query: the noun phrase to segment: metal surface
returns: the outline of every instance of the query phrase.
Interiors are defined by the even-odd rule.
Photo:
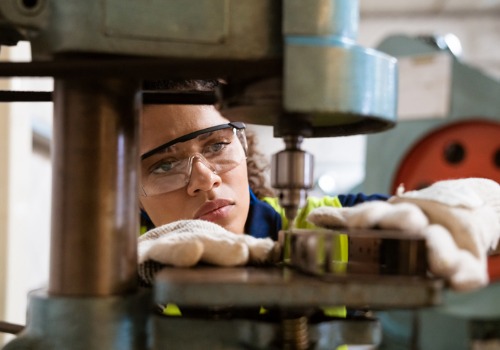
[[[356,45],[358,18],[358,0],[312,0],[307,2],[293,0],[283,2],[283,25],[284,47],[282,55],[284,66],[283,75],[271,76],[266,79],[254,79],[228,92],[223,111],[230,118],[237,115],[238,119],[248,123],[275,125],[275,136],[298,135],[309,137],[341,136],[382,131],[394,126],[396,118],[397,78],[397,63],[395,59],[383,53]]]
[[[419,311],[419,332],[418,336],[420,348],[425,349],[433,348],[440,349],[455,349],[459,350],[478,349],[497,349],[500,344],[500,305],[497,300],[500,293],[500,283],[494,283],[485,288],[469,293],[463,293],[448,291],[443,294],[444,304],[438,307],[431,309]]]
[[[249,306],[314,307],[321,305],[344,305],[355,308],[409,308],[431,306],[440,302],[440,294],[443,287],[443,281],[409,276],[366,276],[342,275],[331,277],[326,281],[286,268],[223,268],[202,267],[190,269],[166,268],[158,273],[155,286],[154,301],[159,304],[175,303],[179,305],[208,307],[215,306]]]
[[[170,63],[169,67],[159,72],[154,63],[141,65],[138,61],[135,68],[105,62],[101,74],[139,74],[144,78],[224,77],[233,86],[224,92],[232,102],[225,104],[226,110],[236,108],[241,121],[277,126],[277,133],[281,136],[289,132],[279,130],[287,124],[296,131],[304,132],[303,122],[309,123],[310,135],[316,137],[368,133],[388,129],[395,124],[396,88],[396,60],[382,53],[356,45],[359,10],[358,0],[312,0],[308,1],[240,0],[187,0],[181,3],[171,0],[144,4],[131,0],[122,1],[107,0],[100,4],[92,2],[68,2],[53,0],[40,0],[33,2],[6,0],[0,3],[1,24],[6,28],[27,34],[32,46],[32,56],[38,65],[51,65],[46,60],[55,60],[62,56],[86,54],[120,57],[161,58]],[[264,104],[262,98],[246,92],[268,80],[278,81],[278,89],[258,89],[266,96]],[[88,64],[80,69],[70,69],[54,74],[91,74],[101,67]],[[277,61],[280,68],[274,71],[254,69],[270,61]],[[4,66],[9,75],[30,74],[15,67]],[[288,114],[298,114],[293,119]],[[57,62],[63,67],[67,63]]]
[[[319,276],[324,279],[344,274],[349,275],[384,275],[407,276],[418,276],[425,278],[428,270],[425,238],[407,238],[403,232],[397,231],[368,229],[310,230],[303,230],[293,229],[285,232],[285,242],[289,242],[290,248],[289,264],[306,272]],[[334,250],[339,247],[336,243],[341,235],[347,235],[349,244],[349,257],[347,262],[343,262],[338,259],[341,253]]]
[[[151,92],[142,91],[142,104],[214,104],[218,101],[214,92],[206,93],[203,92],[190,94],[184,93],[173,93]],[[0,90],[0,102],[52,102],[53,100],[51,91],[8,91]]]
[[[154,303],[161,305],[172,303],[179,305],[184,317],[154,317],[152,331],[154,342],[153,349],[173,348],[180,349],[203,349],[207,348],[228,349],[333,349],[342,344],[353,344],[376,346],[380,344],[382,331],[380,324],[376,321],[367,319],[328,319],[321,309],[345,304],[349,308],[367,309],[404,309],[434,306],[440,303],[443,281],[414,276],[396,276],[356,275],[344,273],[319,277],[307,275],[287,267],[261,268],[227,268],[200,267],[187,269],[166,268],[157,275],[154,291]],[[263,307],[270,313],[256,314],[257,310]],[[315,310],[323,315],[320,320],[314,318]],[[199,310],[205,310],[200,315]]]
[[[28,311],[28,325],[16,338],[5,346],[2,350],[59,350],[63,349],[80,350],[108,350],[112,349],[129,350],[142,350],[147,349],[147,320],[148,316],[145,311],[150,309],[150,295],[144,292],[122,296],[77,298],[71,297],[58,297],[50,296],[42,291],[36,291],[30,295],[30,301]]]
[[[278,114],[275,131],[275,136],[285,137],[286,149],[273,157],[272,180],[279,193],[280,203],[284,208],[289,222],[292,224],[298,209],[304,205],[308,190],[312,187],[312,157],[299,149],[301,137],[340,136],[381,131],[391,128],[395,123],[397,81],[396,60],[389,56],[370,50],[365,49],[355,44],[359,13],[359,3],[355,0],[311,0],[305,5],[301,0],[291,0],[283,2],[284,66],[282,88],[282,112]]]
[[[285,72],[286,78],[284,88],[284,107],[286,111],[296,113],[305,113],[304,119],[310,122],[315,137],[336,136],[370,133],[387,130],[394,126],[396,117],[395,110],[397,94],[396,69],[396,60],[372,50],[362,49],[338,39],[330,39],[325,42],[306,38],[292,38],[287,41]],[[296,72],[302,72],[299,76]]]
[[[314,169],[314,158],[312,154],[304,151],[300,148],[302,141],[302,136],[294,135],[289,135],[284,138],[286,149],[272,156],[272,171],[271,186],[277,190],[281,205],[284,209],[290,224],[293,222],[299,208],[303,207],[306,203],[306,199],[307,191],[313,188],[314,184],[313,167]]]
[[[342,0],[338,1],[324,0],[310,0],[307,6],[304,6],[304,2],[300,0],[288,0],[283,3],[284,8],[283,31],[290,35],[309,35],[313,36],[332,35],[343,37],[352,40],[356,40],[358,28],[359,6],[358,1],[354,1]]]
[[[283,104],[285,112],[299,114],[294,117],[309,123],[312,130],[312,136],[336,136],[365,133],[385,130],[393,126],[395,121],[397,86],[396,60],[388,55],[356,45],[357,30],[359,15],[359,2],[351,0],[311,0],[306,7],[302,0],[284,1],[284,34],[285,38],[284,61]],[[297,130],[305,132],[303,125],[299,124]]]
[[[192,319],[173,317],[154,316],[152,330],[154,342],[152,349],[156,350],[165,349],[194,350],[217,349],[221,350],[250,349],[260,350],[295,349],[301,349],[298,347],[284,347],[277,335],[281,334],[281,324],[263,319],[259,321],[252,320],[234,319],[227,320],[221,319]],[[309,345],[308,350],[331,350],[342,344],[376,345],[380,344],[380,324],[374,320],[349,320],[329,319],[328,321],[308,325]]]
[[[132,56],[146,56],[188,58],[204,58],[258,59],[280,54],[282,45],[280,32],[281,2],[277,1],[231,0],[187,0],[180,2],[173,0],[143,3],[132,0],[107,0],[98,2],[45,0],[31,1],[5,0],[0,2],[0,18],[4,18],[5,22],[20,31],[36,34],[30,36],[34,60],[48,59],[59,53],[83,53],[118,54]]]
[[[50,295],[81,296],[103,296],[126,293],[134,290],[137,284],[136,239],[139,226],[137,211],[138,205],[138,164],[139,160],[138,139],[139,94],[137,81],[69,79],[55,81],[54,98],[53,171],[51,251],[50,262],[49,291]]]
[[[133,78],[156,79],[164,77],[171,79],[185,79],[189,78],[204,79],[210,79],[230,76],[237,80],[264,77],[270,75],[280,75],[282,68],[282,62],[279,58],[273,57],[269,58],[265,57],[259,60],[243,59],[239,60],[219,59],[197,59],[187,58],[183,59],[173,58],[146,58],[94,55],[63,55],[52,61],[14,62],[0,62],[0,77],[10,77],[14,76],[23,77],[40,77],[50,76],[56,78]]]
[[[25,327],[25,326],[20,325],[2,321],[0,321],[0,333],[4,333],[17,334],[21,332]]]

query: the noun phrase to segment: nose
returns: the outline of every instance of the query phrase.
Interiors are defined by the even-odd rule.
[[[219,186],[222,180],[221,180],[220,176],[216,174],[210,166],[198,158],[193,159],[191,174],[187,188],[188,194],[192,196],[196,194],[201,191],[208,191]]]

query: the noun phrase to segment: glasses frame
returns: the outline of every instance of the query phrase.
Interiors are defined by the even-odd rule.
[[[247,127],[243,122],[230,122],[232,123],[223,124],[203,129],[184,135],[173,140],[167,142],[141,155],[141,161],[148,158],[156,153],[177,143],[184,142],[191,140],[197,137],[202,134],[219,130],[230,128],[234,128],[238,130],[243,130]],[[247,153],[247,144],[243,145],[245,153]]]
[[[243,131],[243,133],[237,135],[243,135],[237,137],[244,150],[245,159],[247,155],[248,147],[244,131],[246,129],[246,125],[242,122],[230,122],[232,123],[223,124],[203,129],[187,134],[175,139],[165,143],[145,153],[141,157],[141,161],[150,157],[158,152],[171,146],[177,143],[184,142],[194,139],[199,136],[203,134],[220,130],[232,128],[234,133],[236,133],[235,130]],[[207,162],[203,155],[192,155],[190,158],[190,162],[192,162],[194,157],[198,157],[201,156],[204,160],[204,162]],[[141,186],[142,192],[141,196],[149,197],[152,196],[147,194],[142,185]],[[192,172],[192,165],[190,165],[190,168]],[[189,178],[191,176],[189,173]]]

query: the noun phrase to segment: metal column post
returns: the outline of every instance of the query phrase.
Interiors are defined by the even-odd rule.
[[[139,231],[137,189],[138,177],[138,120],[139,114],[138,83],[134,81],[86,79],[57,79],[55,83],[54,106],[53,185],[51,253],[49,295],[74,296],[103,296],[121,294],[135,290],[136,280],[136,238]]]

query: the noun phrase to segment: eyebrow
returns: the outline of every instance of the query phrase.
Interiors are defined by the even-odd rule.
[[[232,123],[222,124],[199,130],[179,137],[155,148],[141,155],[141,161],[151,156],[157,152],[161,150],[169,147],[176,143],[188,141],[197,137],[202,134],[219,130],[229,128],[243,129],[246,127],[244,123],[240,122],[230,122]]]

